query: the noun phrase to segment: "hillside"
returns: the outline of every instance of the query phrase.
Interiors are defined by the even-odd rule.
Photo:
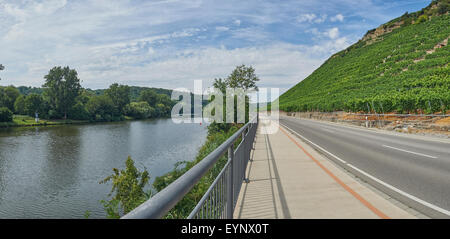
[[[450,29],[449,0],[432,1],[429,6],[417,12],[404,15],[368,32],[361,40],[348,48],[332,56],[320,67],[305,79],[290,89],[279,98],[281,111],[334,111],[345,110],[350,111],[405,112],[423,112],[428,113],[445,111],[450,109],[450,69],[448,65],[450,58],[450,47],[448,43],[450,35]]]
[[[160,94],[164,94],[170,96],[171,96],[172,92],[172,90],[159,88],[145,87],[134,86],[130,86],[130,94],[131,100],[136,100],[139,96],[141,91],[145,89],[152,89],[155,93]],[[16,88],[19,90],[20,94],[27,95],[32,94],[30,93],[42,94],[44,90],[45,89],[38,87],[34,87],[20,86]],[[99,89],[93,90],[88,88],[87,91],[93,93],[91,94],[99,95],[103,95],[106,89]]]

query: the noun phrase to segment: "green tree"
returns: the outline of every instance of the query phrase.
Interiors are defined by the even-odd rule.
[[[13,86],[9,86],[7,87],[0,87],[0,105],[6,107],[12,111],[14,111],[14,104],[16,100],[20,95],[20,92]]]
[[[157,116],[161,117],[170,116],[172,107],[173,107],[174,103],[168,95],[162,94],[158,94],[157,97],[157,101],[155,106],[154,107],[158,113],[157,112]]]
[[[39,113],[40,116],[43,112],[44,100],[42,96],[37,94],[34,94],[34,93],[27,96],[24,101],[24,112],[28,115],[34,117],[35,115],[35,113]]]
[[[125,107],[125,112],[127,116],[130,116],[137,119],[143,119],[151,117],[154,113],[154,108],[150,106],[147,102],[143,101],[144,102],[132,102]]]
[[[129,212],[150,198],[150,193],[147,193],[143,190],[150,180],[150,176],[147,170],[141,172],[135,167],[134,162],[129,155],[126,161],[126,167],[123,171],[116,168],[113,168],[114,173],[101,181],[100,180],[100,185],[112,181],[112,189],[108,196],[112,196],[111,200],[107,201],[101,201],[107,213],[108,218],[120,218],[120,216]]]
[[[67,67],[53,67],[45,77],[46,81],[43,86],[45,91],[44,92],[49,102],[52,109],[61,114],[64,115],[64,119],[67,119],[67,113],[76,102],[75,100],[80,93],[81,89],[80,80],[76,71]]]
[[[25,97],[24,95],[20,95],[16,100],[14,104],[15,113],[22,115],[26,114],[25,109]]]
[[[130,87],[126,85],[120,85],[116,83],[113,83],[105,92],[105,94],[111,98],[114,104],[117,108],[119,113],[122,114],[124,113],[124,109],[126,105],[130,103]]]
[[[0,107],[0,122],[9,122],[13,121],[13,112],[6,107]]]
[[[86,105],[86,109],[87,111],[91,116],[91,118],[97,121],[110,121],[112,120],[114,115],[116,115],[116,109],[113,102],[112,102],[111,98],[105,95],[100,95],[102,96],[94,96],[90,98]]]
[[[213,87],[219,90],[224,94],[226,93],[226,88],[237,89],[241,89],[246,91],[249,90],[258,90],[257,83],[260,79],[258,77],[255,73],[255,70],[252,66],[248,67],[244,65],[241,65],[236,67],[230,75],[224,80],[220,78],[214,80]],[[245,106],[246,110],[245,121],[249,121],[248,111],[249,113],[249,97],[245,95]],[[234,101],[234,122],[237,122],[237,96],[235,96]],[[226,109],[226,96],[224,95],[224,107],[222,108]],[[224,115],[224,121],[226,116]]]
[[[253,89],[257,90],[258,88],[256,84],[256,82],[260,80],[255,73],[255,70],[252,66],[248,67],[244,65],[240,65],[235,68],[231,74],[226,80],[226,85],[231,88],[235,89],[239,88],[240,89],[246,90]]]
[[[146,101],[150,106],[154,107],[156,104],[158,99],[158,95],[154,90],[150,89],[146,89],[142,90],[138,99],[138,101]]]
[[[220,90],[221,93],[225,95],[227,86],[227,84],[226,80],[225,80],[221,78],[217,78],[219,79],[214,79],[213,87],[216,89]]]

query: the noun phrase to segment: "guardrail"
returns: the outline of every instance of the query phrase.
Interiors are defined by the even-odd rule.
[[[188,171],[161,191],[132,211],[121,218],[124,219],[156,219],[164,217],[198,182],[226,152],[228,156],[228,161],[197,205],[191,213],[188,218],[233,218],[233,213],[243,180],[246,180],[245,173],[247,165],[253,145],[258,123],[258,116],[256,116],[241,128],[227,140]],[[234,151],[234,146],[240,137],[242,140]]]

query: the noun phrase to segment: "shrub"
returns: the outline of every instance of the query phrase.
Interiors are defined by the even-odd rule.
[[[34,117],[36,112],[39,113],[40,116],[43,112],[44,101],[41,95],[36,94],[32,93],[25,98],[24,103],[24,112],[28,115],[32,117]]]
[[[151,117],[154,112],[154,109],[145,101],[141,101],[143,102],[133,102],[129,104],[125,107],[125,112],[127,116],[130,116],[137,119],[143,119]]]
[[[438,8],[437,12],[439,13],[437,14],[444,14],[450,10],[450,9],[449,5],[445,3],[441,3]]]
[[[11,122],[13,119],[13,112],[6,107],[1,107],[0,110],[0,122]]]
[[[22,115],[26,114],[25,109],[25,99],[24,95],[20,95],[16,100],[14,104],[15,113]]]
[[[111,121],[113,116],[116,115],[117,111],[111,98],[105,95],[100,95],[102,96],[94,96],[90,98],[86,105],[86,109],[89,114],[90,114],[93,119],[94,117],[96,121]]]
[[[424,15],[419,16],[419,17],[416,23],[418,24],[422,22],[426,22],[428,20],[428,16],[424,14]]]
[[[89,114],[85,108],[85,107],[81,102],[77,102],[69,111],[68,114],[71,119],[80,120],[85,120],[89,119]]]
[[[109,196],[113,197],[108,201],[102,200],[103,205],[107,213],[108,218],[119,218],[120,216],[129,212],[150,198],[151,194],[144,191],[145,186],[147,185],[150,179],[150,175],[146,169],[141,172],[135,167],[134,162],[129,156],[126,162],[126,168],[123,170],[113,168],[114,174],[111,175],[100,181],[100,185],[111,181],[113,185]]]

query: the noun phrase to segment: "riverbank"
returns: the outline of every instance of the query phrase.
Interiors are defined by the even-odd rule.
[[[107,121],[96,121],[82,120],[78,120],[66,119],[68,120],[60,119],[49,120],[47,119],[40,119],[38,123],[35,122],[35,119],[29,116],[21,115],[14,115],[13,121],[11,122],[0,122],[0,128],[21,127],[35,127],[63,125],[69,125],[74,124],[78,125],[85,124],[89,124],[104,123]],[[139,120],[141,119],[136,119],[132,117],[126,116],[125,116],[124,120],[120,120],[123,121],[128,121]],[[166,117],[160,117],[158,118],[153,118],[156,119],[163,119]]]
[[[81,124],[90,123],[89,121],[85,120],[54,120],[40,119],[38,123],[34,121],[36,120],[35,119],[29,116],[19,115],[14,115],[13,121],[11,122],[0,122],[0,128],[19,127],[23,127],[44,126],[60,125],[69,124]]]

